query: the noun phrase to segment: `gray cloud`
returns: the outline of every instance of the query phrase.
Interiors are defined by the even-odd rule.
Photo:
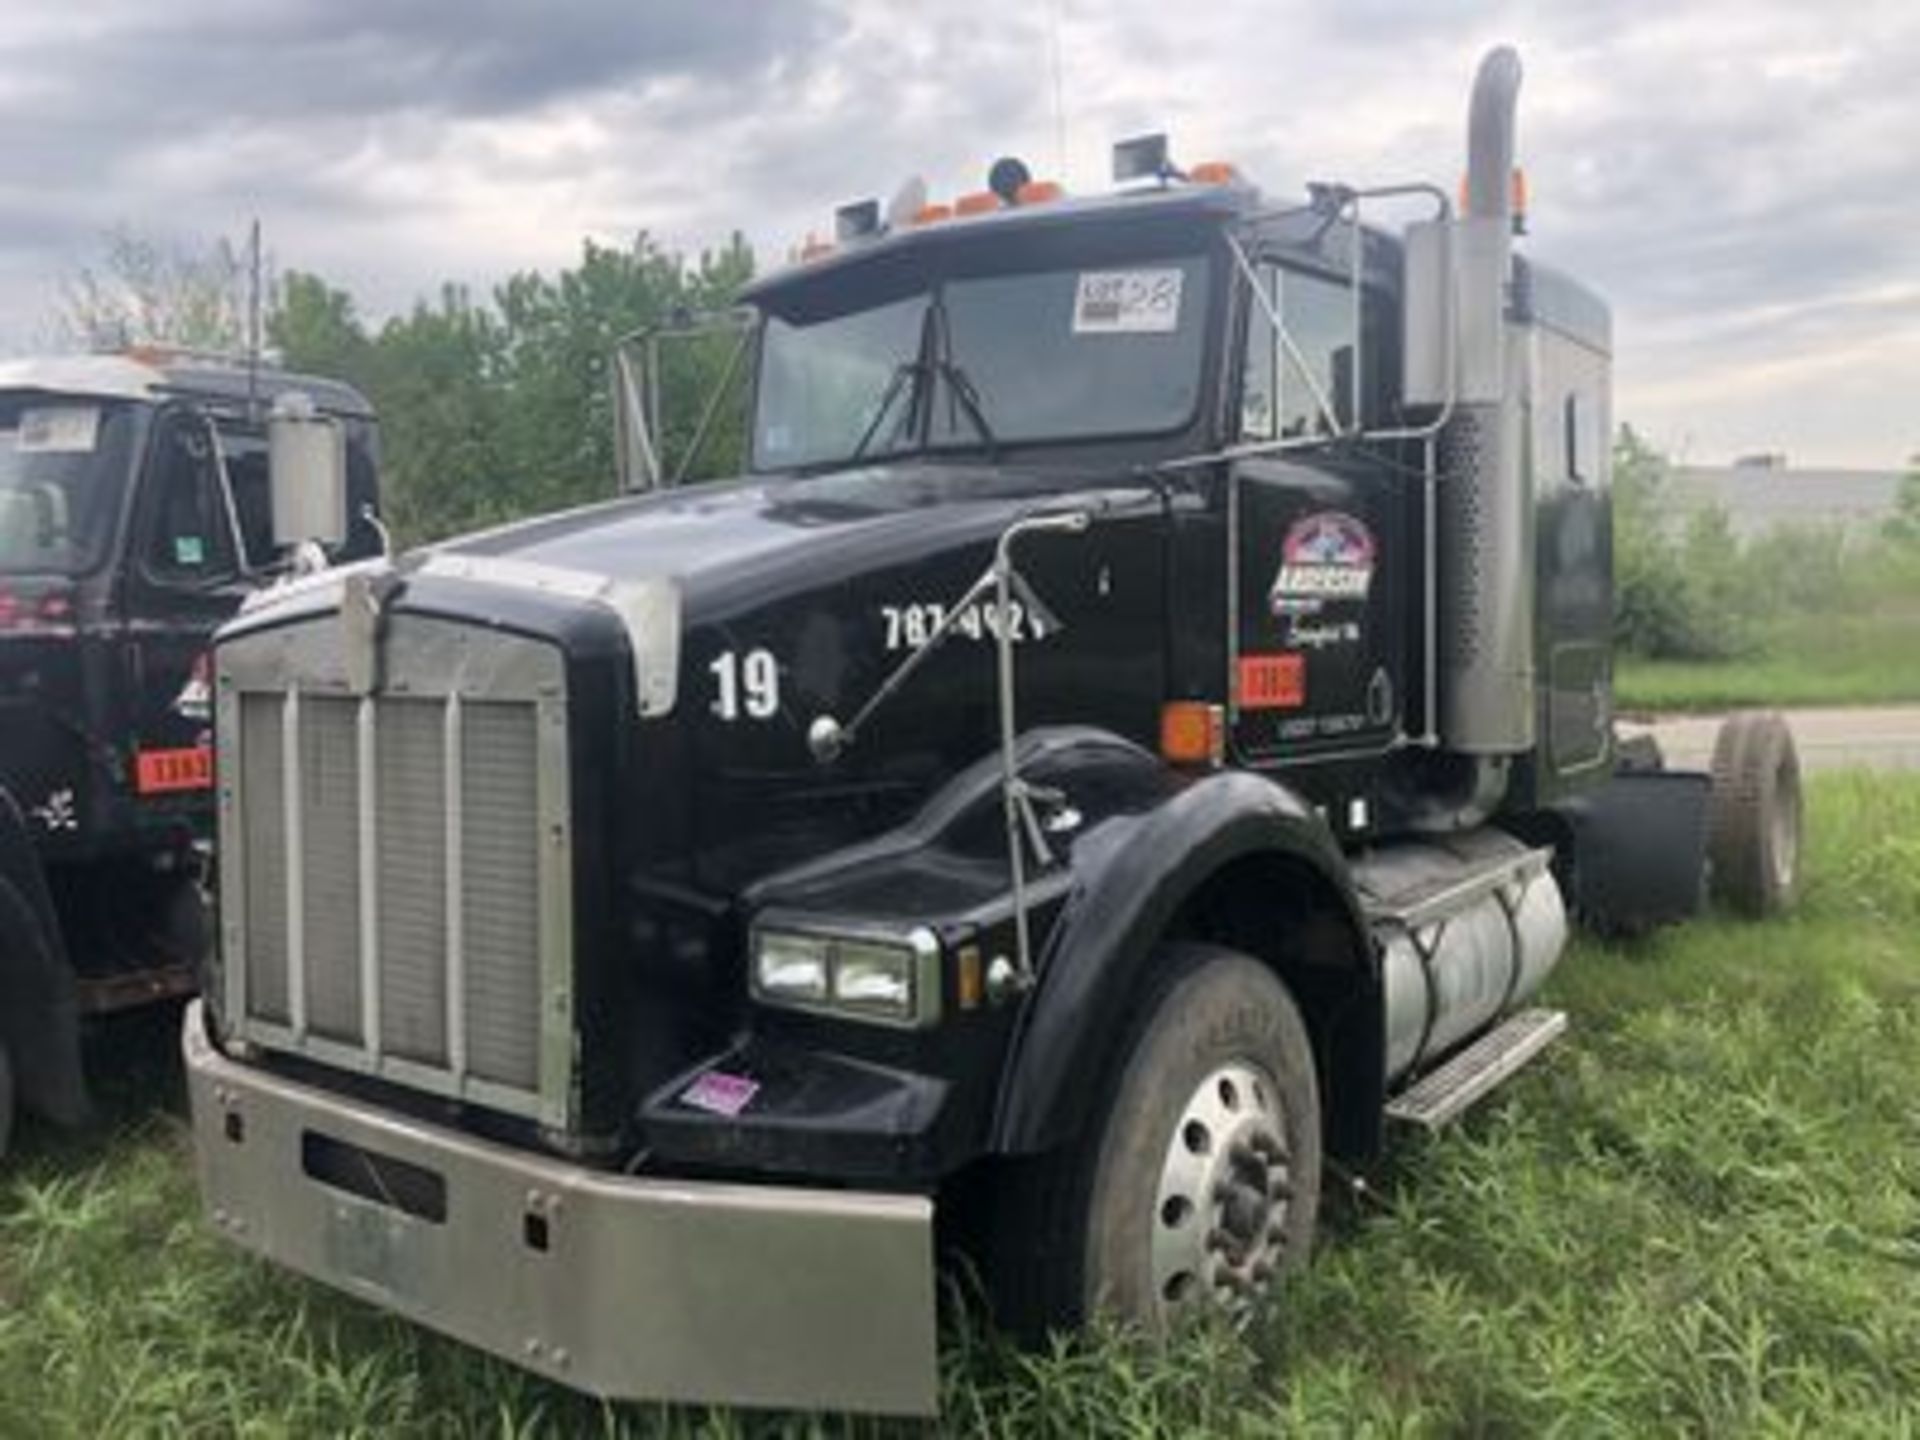
[[[346,282],[378,313],[449,277],[484,283],[516,267],[567,264],[585,233],[616,240],[644,228],[691,247],[743,228],[770,259],[850,197],[881,194],[915,171],[942,193],[975,187],[993,154],[1015,151],[1084,190],[1104,184],[1105,143],[1119,134],[1166,126],[1189,158],[1233,157],[1283,195],[1316,177],[1454,179],[1460,166],[1466,83],[1485,44],[1513,38],[1527,57],[1522,150],[1535,184],[1535,252],[1575,269],[1616,305],[1622,412],[1700,453],[1776,446],[1830,460],[1891,463],[1920,440],[1906,388],[1920,375],[1918,89],[1920,14],[1907,0],[1873,0],[1816,9],[1791,0],[1583,0],[1347,0],[1212,0],[1202,8],[1123,0],[580,0],[539,6],[506,0],[406,4],[403,0],[101,0],[84,7],[14,1],[0,29],[0,338],[22,343],[51,303],[55,284],[114,223],[160,234],[234,234],[259,213],[282,260]],[[1056,19],[1065,106],[1056,124],[1051,47]]]

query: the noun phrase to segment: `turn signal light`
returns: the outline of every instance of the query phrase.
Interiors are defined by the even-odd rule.
[[[1160,725],[1160,754],[1170,763],[1182,765],[1219,765],[1224,760],[1224,714],[1222,706],[1200,701],[1172,701],[1162,705]]]

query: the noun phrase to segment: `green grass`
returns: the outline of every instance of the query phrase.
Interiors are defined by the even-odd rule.
[[[1627,711],[1723,710],[1745,706],[1852,705],[1920,701],[1920,607],[1903,606],[1865,614],[1797,616],[1773,624],[1764,635],[1765,650],[1753,658],[1719,661],[1653,661],[1622,655],[1616,678],[1618,706]]]
[[[1920,778],[1837,775],[1813,781],[1811,875],[1803,911],[1779,925],[1703,921],[1630,949],[1582,943],[1551,986],[1575,1019],[1568,1041],[1449,1134],[1395,1149],[1364,1195],[1336,1204],[1324,1251],[1265,1328],[1248,1338],[1198,1331],[1164,1356],[1109,1336],[1026,1356],[964,1328],[945,1351],[948,1428],[1008,1435],[1172,1434],[1920,1434],[1920,887]],[[192,1431],[203,1434],[809,1434],[846,1428],[803,1418],[597,1406],[227,1251],[197,1221],[181,1120],[132,1098],[109,1133],[72,1142],[29,1136],[27,1155],[0,1183],[0,1433],[41,1436]],[[134,1089],[174,1082],[157,1056]]]

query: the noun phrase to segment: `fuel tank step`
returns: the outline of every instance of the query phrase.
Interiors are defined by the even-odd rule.
[[[1451,1122],[1536,1057],[1567,1028],[1565,1011],[1534,1008],[1517,1012],[1387,1103],[1385,1114],[1389,1119],[1433,1131]]]

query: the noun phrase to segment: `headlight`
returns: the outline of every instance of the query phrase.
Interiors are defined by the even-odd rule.
[[[757,934],[753,966],[755,991],[767,999],[821,1002],[829,996],[829,942],[824,938],[790,932],[768,931]]]
[[[931,931],[921,927],[904,936],[803,931],[776,926],[755,929],[752,941],[752,986],[755,997],[763,1002],[815,1010],[902,1026],[923,1026],[938,1020],[941,1000],[940,949]]]

